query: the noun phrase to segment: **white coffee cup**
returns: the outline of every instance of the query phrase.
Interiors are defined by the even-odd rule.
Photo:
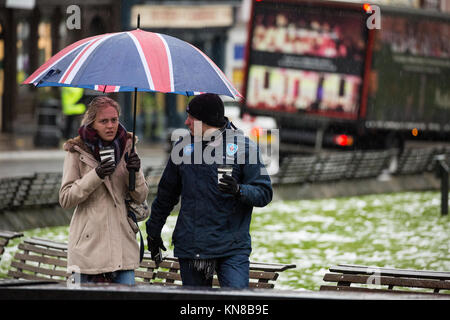
[[[111,160],[114,164],[115,163],[115,159],[114,148],[104,148],[99,151],[101,161],[102,161],[107,158],[111,158]]]
[[[232,171],[233,169],[231,165],[219,165],[217,169],[218,173],[218,184],[221,184],[220,179],[223,178],[224,175],[228,175],[230,176],[232,175]]]

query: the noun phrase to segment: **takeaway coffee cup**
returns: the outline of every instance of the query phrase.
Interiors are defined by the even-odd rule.
[[[232,165],[218,165],[217,169],[218,173],[218,184],[222,184],[221,183],[219,180],[224,176],[222,175],[227,175],[231,176],[232,174],[232,169],[233,171]]]
[[[110,147],[103,147],[99,152],[101,161],[102,161],[107,158],[111,158],[111,160],[115,165],[115,161],[114,148]]]

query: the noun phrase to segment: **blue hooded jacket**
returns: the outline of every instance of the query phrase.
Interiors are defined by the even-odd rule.
[[[226,130],[218,131],[213,141],[201,141],[197,143],[192,143],[192,136],[186,136],[175,144],[158,186],[157,195],[151,206],[151,214],[146,223],[147,234],[154,238],[159,236],[168,216],[181,197],[181,205],[172,239],[174,246],[174,255],[179,258],[204,259],[223,257],[238,254],[251,254],[251,239],[249,231],[253,206],[262,207],[271,202],[273,193],[270,178],[260,158],[259,151],[256,144],[238,130],[233,130],[229,121],[225,126]],[[233,168],[232,175],[238,182],[240,186],[240,196],[235,196],[220,192],[218,188],[218,180],[217,163],[231,163]]]

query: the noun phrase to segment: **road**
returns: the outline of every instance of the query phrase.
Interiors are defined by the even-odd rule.
[[[41,150],[17,151],[0,151],[0,178],[31,175],[37,172],[62,172],[64,159],[66,152],[59,149],[51,149],[47,150],[39,149]],[[167,157],[166,151],[164,145],[140,145],[138,150],[142,163],[143,168],[165,164]],[[441,142],[432,142],[406,141],[405,147],[410,148],[426,148],[449,145]]]
[[[11,151],[4,151],[0,152],[0,178],[10,177],[25,176],[31,175],[37,172],[62,172],[64,159],[66,152],[61,150],[52,149],[50,150]],[[165,163],[167,155],[163,147],[144,147],[138,150],[143,168],[160,165]]]

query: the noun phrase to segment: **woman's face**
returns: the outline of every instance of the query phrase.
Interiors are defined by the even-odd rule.
[[[109,105],[106,106],[99,109],[96,115],[96,118],[92,126],[97,132],[101,139],[105,141],[113,141],[116,135],[118,128],[119,123],[119,119],[117,110],[113,107]]]

